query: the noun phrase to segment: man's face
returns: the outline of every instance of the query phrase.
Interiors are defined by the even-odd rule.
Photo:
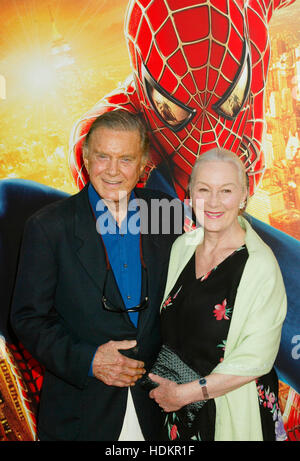
[[[141,141],[139,132],[137,130],[127,131],[116,130],[103,127],[100,127],[91,134],[89,141],[88,154],[84,159],[85,166],[89,174],[90,181],[102,199],[107,202],[114,202],[116,205],[122,199],[126,197],[128,199],[131,192],[137,183],[145,165],[142,156]]]

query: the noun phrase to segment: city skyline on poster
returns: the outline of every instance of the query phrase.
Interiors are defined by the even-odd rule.
[[[248,211],[259,219],[274,226],[298,239],[300,238],[300,200],[300,115],[300,30],[296,19],[297,15],[292,15],[290,9],[300,12],[299,5],[294,5],[275,14],[271,21],[270,33],[271,49],[271,55],[265,97],[265,115],[266,125],[264,145],[264,151],[266,163],[266,170],[259,188],[252,199]]]

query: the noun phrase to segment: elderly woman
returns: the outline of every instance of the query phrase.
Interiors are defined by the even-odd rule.
[[[180,384],[154,374],[148,375],[158,386],[149,394],[165,412],[164,439],[195,440],[269,440],[282,440],[286,439],[278,402],[278,381],[273,366],[279,347],[282,326],[286,313],[286,296],[280,269],[272,252],[241,215],[247,204],[247,177],[243,164],[236,155],[226,150],[217,148],[202,154],[196,162],[191,176],[190,191],[194,212],[201,226],[194,230],[179,237],[173,245],[164,300],[161,309],[161,319],[163,343],[171,348],[187,364],[197,372],[199,378]],[[191,404],[202,401],[203,405],[198,411],[191,424],[186,423],[185,409]]]

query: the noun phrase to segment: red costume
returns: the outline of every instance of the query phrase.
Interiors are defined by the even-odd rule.
[[[229,0],[198,1],[194,0],[131,0],[128,9],[125,30],[134,76],[120,88],[103,99],[77,123],[71,141],[71,171],[80,189],[89,180],[82,160],[81,141],[95,118],[101,113],[118,107],[141,113],[148,124],[151,137],[151,162],[148,166],[148,171],[164,161],[177,194],[181,199],[185,198],[189,175],[197,156],[213,147],[220,146],[236,152],[244,161],[249,177],[251,194],[253,194],[265,167],[262,149],[262,137],[264,124],[263,101],[270,51],[268,32],[268,23],[275,9],[288,5],[295,0]]]

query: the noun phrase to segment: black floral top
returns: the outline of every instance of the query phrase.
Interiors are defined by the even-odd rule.
[[[198,371],[200,376],[206,376],[223,360],[227,337],[233,312],[234,304],[237,290],[248,256],[247,247],[244,245],[235,251],[211,271],[197,279],[195,272],[195,254],[193,255],[178,279],[170,294],[162,306],[161,319],[163,343],[171,347],[185,362]],[[182,410],[165,414],[165,422],[162,436],[163,440],[198,440],[209,441],[214,440],[215,416],[216,411],[214,399],[210,399],[201,409],[192,426],[186,426]],[[274,368],[269,374],[262,377],[257,381],[258,398],[260,406],[261,420],[264,440],[282,440],[286,439],[278,403],[278,381]]]

